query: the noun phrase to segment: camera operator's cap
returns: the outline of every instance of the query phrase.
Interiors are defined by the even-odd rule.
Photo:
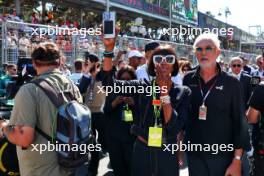
[[[128,58],[136,57],[140,58],[144,56],[137,50],[131,50],[128,55]]]
[[[159,46],[161,45],[157,42],[153,42],[155,41],[151,42],[150,42],[145,45],[145,52],[152,50],[154,50]]]

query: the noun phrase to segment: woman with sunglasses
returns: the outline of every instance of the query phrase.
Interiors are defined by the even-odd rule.
[[[108,86],[113,86],[113,88],[123,88],[120,90],[135,90],[133,91],[122,91],[116,95],[120,96],[133,97],[135,104],[135,116],[133,124],[130,131],[136,136],[136,140],[134,144],[132,160],[132,176],[147,176],[151,175],[160,176],[178,176],[179,172],[177,152],[172,150],[172,149],[176,150],[177,138],[177,134],[184,126],[188,116],[190,96],[191,92],[187,87],[179,86],[175,85],[171,80],[171,76],[177,75],[178,71],[178,64],[174,50],[169,46],[161,46],[155,49],[148,64],[148,71],[151,76],[155,76],[157,78],[150,82],[146,80],[136,80],[122,81],[113,79],[113,73],[111,73],[113,53],[113,51],[115,44],[115,39],[103,39],[105,47],[103,70],[103,85]]]

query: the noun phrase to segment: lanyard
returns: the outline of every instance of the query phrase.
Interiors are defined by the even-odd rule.
[[[157,122],[160,117],[160,108],[157,107],[160,106],[160,100],[157,100],[156,97],[156,93],[157,92],[153,91],[152,95],[153,99],[153,102],[152,103],[154,107],[155,121],[155,126],[157,126]],[[155,90],[154,87],[155,89],[155,81],[154,79],[153,84],[152,90]]]
[[[128,104],[125,105],[125,110],[129,110]]]
[[[199,86],[201,94],[203,98],[203,104],[204,104],[206,99],[215,85],[216,85],[217,81],[217,78],[212,85],[210,87],[206,94],[204,95],[202,88],[200,78],[199,80]]]

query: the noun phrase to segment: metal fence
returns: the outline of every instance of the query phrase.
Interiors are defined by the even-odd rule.
[[[84,52],[88,51],[91,53],[97,54],[101,59],[103,55],[104,48],[103,44],[99,36],[84,35],[67,35],[67,32],[65,35],[49,34],[47,33],[47,29],[66,29],[64,28],[59,28],[52,26],[37,24],[24,23],[11,21],[2,21],[0,25],[1,32],[2,34],[0,39],[1,51],[1,63],[17,63],[18,58],[30,57],[34,47],[39,43],[43,41],[51,41],[55,42],[67,58],[66,64],[73,65],[75,59],[84,57]],[[119,49],[124,50],[138,49],[143,52],[145,44],[152,40],[148,39],[143,39],[143,38],[119,36],[117,42],[115,51],[116,53]],[[178,57],[184,57],[188,58],[193,61],[193,64],[197,64],[193,51],[192,46],[188,45],[162,41],[158,41],[159,43],[164,44],[168,44],[172,46],[175,50]],[[236,56],[240,55],[245,57],[253,61],[257,55],[253,54],[230,51],[222,50],[220,57],[221,60],[228,62],[230,58]],[[45,36],[42,32],[46,30]]]

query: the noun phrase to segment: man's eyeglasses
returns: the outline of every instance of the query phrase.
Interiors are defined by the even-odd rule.
[[[214,47],[208,46],[206,48],[198,47],[196,49],[195,48],[196,52],[201,53],[203,52],[204,49],[206,52],[213,52],[211,51],[215,48]]]
[[[155,55],[154,54],[153,59],[154,64],[159,64],[163,62],[164,61],[169,64],[174,64],[176,59],[174,55],[168,55],[164,56],[160,55]]]
[[[241,64],[233,64],[232,67],[236,67],[240,68],[241,66]]]

